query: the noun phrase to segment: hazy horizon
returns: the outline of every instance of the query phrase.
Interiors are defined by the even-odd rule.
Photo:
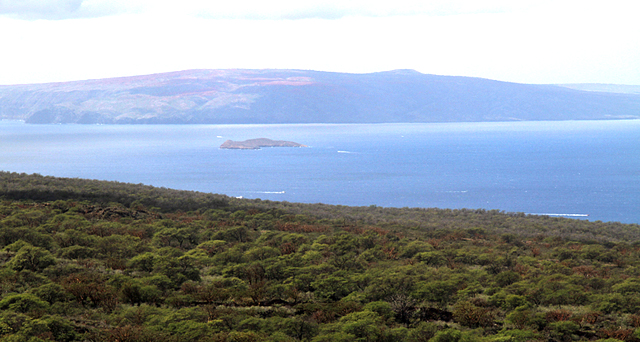
[[[201,68],[199,69],[188,69],[168,71],[158,72],[146,74],[137,74],[121,76],[115,76],[100,78],[95,78],[81,79],[57,81],[28,83],[6,84],[0,84],[0,87],[5,86],[12,86],[33,85],[44,84],[67,83],[102,80],[123,78],[124,79],[129,78],[176,73],[200,70],[283,70],[281,71],[291,70],[327,72],[334,72],[329,71],[306,69],[288,69],[280,68],[276,69],[272,68],[259,69],[243,68],[213,69],[215,68],[205,69]],[[640,85],[634,85],[610,83],[600,83],[586,82],[584,83],[537,83],[540,85],[556,85],[572,89],[588,91],[599,91],[630,94],[640,93]],[[419,72],[414,69],[392,69],[390,70],[384,70],[369,72],[336,72],[334,73],[355,74],[361,74],[380,73],[407,70]],[[529,83],[517,82],[497,80],[488,78],[471,76],[459,76],[463,77],[480,78],[502,82],[524,84],[531,84]],[[449,75],[429,74],[437,76],[449,76],[456,77],[456,75]],[[428,73],[420,73],[425,75]]]
[[[401,0],[390,3],[379,1],[318,1],[297,2],[282,0],[267,2],[244,0],[232,3],[192,0],[179,2],[140,0],[56,0],[50,1],[0,2],[0,30],[11,33],[0,37],[0,45],[6,53],[0,57],[0,85],[44,83],[132,76],[195,69],[293,69],[356,73],[378,72],[399,69],[411,69],[427,74],[476,77],[509,82],[535,84],[562,84],[585,83],[640,85],[640,27],[631,3],[620,1],[609,2],[605,5],[572,1],[487,1]]]

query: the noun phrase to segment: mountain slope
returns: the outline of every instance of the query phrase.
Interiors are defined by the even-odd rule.
[[[45,84],[0,86],[0,119],[24,120],[29,123],[190,123],[194,124],[253,123],[355,123],[422,122],[499,121],[518,120],[568,120],[640,118],[640,94],[628,94],[591,92],[550,85],[530,85],[495,81],[477,78],[428,75],[409,70],[403,70],[366,74],[351,74],[294,70],[190,70],[177,72],[132,77]]]
[[[353,207],[240,199],[225,196],[131,184],[0,172],[0,341],[117,341],[210,342],[255,341],[480,341],[636,341],[640,332],[639,225],[596,222],[492,211],[407,208]]]

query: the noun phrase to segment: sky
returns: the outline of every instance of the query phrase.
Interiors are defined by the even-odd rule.
[[[640,22],[637,18],[639,5],[634,1],[491,0],[225,0],[0,0],[0,85],[55,82],[139,75],[191,69],[299,69],[356,73],[365,73],[409,68],[427,74],[467,76],[522,83],[598,83],[640,85]]]

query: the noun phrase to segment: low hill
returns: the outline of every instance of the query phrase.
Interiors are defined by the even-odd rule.
[[[177,72],[131,77],[44,84],[0,86],[0,119],[21,120],[31,123],[177,124],[317,123],[463,122],[484,121],[618,119],[640,117],[640,93],[612,93],[587,91],[552,85],[537,85],[510,83],[477,78],[429,75],[410,70],[402,70],[365,74],[353,74],[295,70],[189,70]]]
[[[222,149],[259,149],[263,147],[308,147],[305,145],[289,141],[273,140],[265,138],[257,138],[243,141],[236,141],[228,140],[223,143],[220,147]]]

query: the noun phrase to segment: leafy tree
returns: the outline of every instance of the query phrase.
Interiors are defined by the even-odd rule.
[[[51,304],[58,302],[64,302],[70,300],[69,296],[62,286],[56,283],[49,283],[43,285],[36,288],[32,288],[29,292],[35,295],[41,299]]]
[[[521,276],[515,272],[511,271],[505,271],[496,275],[495,278],[496,285],[500,287],[505,287],[514,283],[521,280]]]
[[[337,272],[317,280],[312,283],[312,285],[315,290],[315,294],[318,298],[331,301],[337,301],[351,293],[354,289],[354,285],[347,273],[343,271],[337,271]]]
[[[421,322],[413,329],[409,330],[407,338],[407,341],[412,342],[426,342],[433,338],[438,331],[438,327],[436,324],[429,322]]]
[[[435,336],[428,341],[432,342],[457,342],[462,340],[462,334],[459,330],[453,329],[446,329],[444,330],[439,331],[434,335]]]
[[[553,334],[558,340],[563,341],[570,341],[574,339],[574,335],[578,332],[580,328],[578,324],[572,321],[560,321],[558,322],[554,322],[549,325]]]
[[[497,342],[499,341],[520,342],[539,341],[543,340],[541,334],[535,332],[530,330],[525,330],[515,329],[513,330],[505,330],[496,335],[495,339],[493,340]]]
[[[489,327],[493,325],[495,318],[493,312],[489,309],[485,307],[479,307],[470,302],[459,302],[455,304],[452,312],[454,320],[462,325],[474,328],[479,327]]]
[[[447,260],[441,252],[437,251],[433,251],[431,252],[422,252],[415,254],[415,259],[424,263],[430,266],[438,267],[444,265]]]
[[[159,258],[154,267],[154,271],[163,274],[169,278],[170,278],[175,287],[179,287],[185,281],[189,280],[200,281],[200,271],[195,267],[193,258],[188,256],[181,256],[183,257],[175,258],[163,257]]]
[[[365,311],[357,312],[349,314],[341,318],[338,323],[341,325],[341,329],[344,333],[353,335],[356,337],[355,341],[373,341],[378,340],[383,336],[382,323],[382,318],[377,313],[366,310]]]
[[[45,310],[49,308],[49,304],[36,296],[32,294],[27,293],[15,294],[5,296],[0,302],[0,310],[9,310],[22,313],[26,313],[35,310]]]
[[[72,323],[65,319],[55,316],[44,316],[44,317],[37,319],[31,321],[24,326],[21,333],[27,336],[51,336],[54,341],[61,341],[66,342],[77,341],[79,334],[77,334]]]
[[[371,311],[377,314],[385,321],[393,320],[394,316],[394,312],[391,305],[387,302],[383,301],[378,301],[372,302],[366,304],[363,308],[365,310]]]
[[[290,318],[286,319],[281,323],[280,328],[282,332],[296,340],[303,341],[309,340],[313,337],[318,334],[318,324],[312,321],[299,318]]]
[[[130,259],[127,263],[127,267],[135,269],[146,272],[151,272],[154,270],[155,262],[157,258],[156,254],[149,252],[145,252],[147,253],[142,253],[137,255]]]
[[[18,271],[24,270],[39,271],[56,263],[55,259],[50,252],[43,248],[31,246],[32,245],[23,245],[7,265],[12,269]]]
[[[456,281],[452,280],[438,280],[424,283],[418,288],[417,293],[419,297],[427,301],[435,303],[442,307],[444,307],[452,301],[455,294],[460,286]]]
[[[244,253],[248,260],[254,261],[258,261],[265,260],[270,258],[279,256],[281,252],[277,249],[272,247],[264,246],[262,247],[254,247],[248,250]]]

